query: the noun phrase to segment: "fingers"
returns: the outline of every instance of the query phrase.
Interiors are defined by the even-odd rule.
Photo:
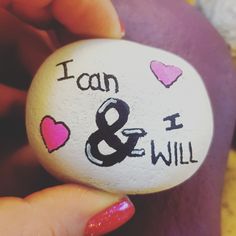
[[[0,42],[0,46],[4,46],[15,45],[19,36],[22,31],[24,31],[25,25],[19,21],[16,17],[11,16],[5,9],[1,8],[0,9],[0,35],[1,33]]]
[[[59,183],[52,177],[40,166],[34,153],[30,146],[24,146],[13,154],[7,158],[1,163],[0,168],[0,196],[15,196],[22,197],[32,193],[33,192]]]
[[[101,235],[117,228],[131,218],[134,213],[134,207],[127,198],[125,198],[85,187],[69,184],[71,185],[63,185],[46,189],[42,191],[32,194],[23,200],[16,198],[3,198],[0,201],[0,235],[55,235],[59,236],[70,235]]]
[[[30,73],[31,76],[34,76],[35,73],[44,60],[52,53],[55,48],[49,37],[47,33],[43,31],[36,30],[30,27],[28,27],[28,29],[23,33],[19,39],[18,44],[18,51],[21,62],[24,66],[26,70]]]
[[[52,12],[55,18],[67,28],[72,32],[76,34],[88,36],[111,37],[118,38],[122,36],[121,27],[119,21],[118,16],[112,4],[109,0],[93,0],[95,1],[87,0],[73,0],[69,1],[63,0],[54,0],[52,3]]]
[[[0,0],[0,7],[8,7],[9,3],[10,5],[11,0]]]
[[[27,25],[20,21],[14,16],[5,10],[0,8],[0,31],[1,39],[0,37],[1,55],[2,48],[6,48],[5,57],[10,59],[2,61],[6,64],[5,68],[12,67],[16,67],[10,63],[12,63],[12,61],[16,61],[16,56],[18,60],[17,66],[19,64],[23,66],[32,76],[35,72],[39,66],[45,59],[55,48],[47,33],[43,31],[37,30],[32,27]],[[7,77],[8,70],[4,71],[4,68],[2,68],[3,72],[2,71],[1,76]],[[13,75],[19,79],[20,74],[12,73]],[[12,47],[15,51],[13,52]]]
[[[46,7],[53,1],[51,0],[36,0],[32,1],[24,0],[12,0],[11,2],[14,4],[20,4],[24,6],[27,5],[37,8],[41,8]]]
[[[11,11],[13,12],[21,18],[32,24],[39,26],[43,26],[52,24],[56,20],[68,29],[68,30],[77,35],[81,35],[91,37],[104,37],[119,38],[123,36],[123,31],[120,25],[119,18],[115,9],[110,0],[69,0],[71,1],[63,0],[48,0],[38,1],[40,0],[30,2],[25,0],[11,0]]]
[[[51,25],[53,21],[53,17],[50,11],[50,9],[49,5],[51,2],[51,0],[35,1],[16,0],[12,0],[14,1],[11,1],[11,11],[14,13],[19,17],[29,23],[34,25],[38,27],[47,27]]]
[[[6,116],[6,115],[10,113],[19,114],[19,110],[20,112],[21,115],[23,113],[26,99],[26,92],[10,87],[6,86],[7,85],[0,84],[0,117]]]

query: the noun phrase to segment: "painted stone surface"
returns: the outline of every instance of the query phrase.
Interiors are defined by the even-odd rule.
[[[177,185],[191,177],[199,168],[203,162],[210,146],[213,134],[213,116],[210,101],[202,79],[196,70],[186,61],[178,56],[166,51],[123,40],[98,39],[81,41],[66,46],[58,50],[46,60],[37,73],[30,88],[27,104],[27,130],[30,142],[44,167],[50,172],[59,178],[68,181],[85,183],[112,192],[135,194],[161,191]]]

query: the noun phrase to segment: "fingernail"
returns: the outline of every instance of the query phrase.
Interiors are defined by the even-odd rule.
[[[125,29],[124,24],[121,20],[120,23],[121,33],[122,37],[125,36]]]
[[[131,201],[127,198],[122,198],[121,200],[110,207],[99,213],[90,219],[87,224],[85,231],[85,236],[96,236],[103,235],[114,230],[122,225],[126,222],[134,215],[135,209]]]

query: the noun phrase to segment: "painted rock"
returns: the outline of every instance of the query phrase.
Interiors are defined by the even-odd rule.
[[[28,95],[26,116],[27,130],[30,142],[37,154],[42,165],[50,172],[59,178],[66,181],[83,183],[112,192],[135,194],[161,191],[177,185],[191,177],[199,168],[206,156],[210,146],[213,134],[213,116],[210,99],[201,77],[191,64],[175,54],[163,50],[124,40],[95,39],[76,42],[59,49],[46,60],[37,72],[33,81]]]
[[[206,235],[220,235],[220,205],[224,174],[228,152],[230,148],[235,123],[236,105],[235,107],[236,95],[236,75],[231,60],[228,48],[224,41],[208,21],[197,9],[190,6],[183,0],[147,0],[143,1],[129,0],[129,5],[126,0],[113,0],[120,17],[124,24],[126,29],[126,39],[157,48],[161,48],[179,55],[195,67],[201,76],[207,89],[211,102],[214,114],[214,133],[212,143],[204,163],[193,177],[184,183],[167,191],[149,195],[133,196],[132,199],[136,207],[136,214],[132,220],[127,226],[111,235],[118,236],[128,235],[151,236],[155,235],[162,236],[176,236],[189,235],[193,236]]]

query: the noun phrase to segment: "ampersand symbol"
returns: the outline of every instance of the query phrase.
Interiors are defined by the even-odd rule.
[[[130,111],[128,104],[121,100],[113,98],[108,98],[99,108],[96,114],[96,122],[98,129],[97,131],[91,134],[86,143],[86,147],[85,149],[86,155],[90,162],[96,165],[105,167],[112,166],[123,161],[127,156],[143,156],[145,153],[144,149],[134,149],[140,137],[146,136],[146,132],[142,129],[137,128],[133,129],[124,129],[122,132],[123,135],[129,137],[125,143],[122,143],[119,137],[114,134],[125,125],[128,119]],[[107,155],[101,153],[98,147],[99,143],[103,140],[111,147],[117,151]],[[109,125],[107,121],[105,116],[108,111],[113,108],[118,112],[118,118],[113,124]]]

